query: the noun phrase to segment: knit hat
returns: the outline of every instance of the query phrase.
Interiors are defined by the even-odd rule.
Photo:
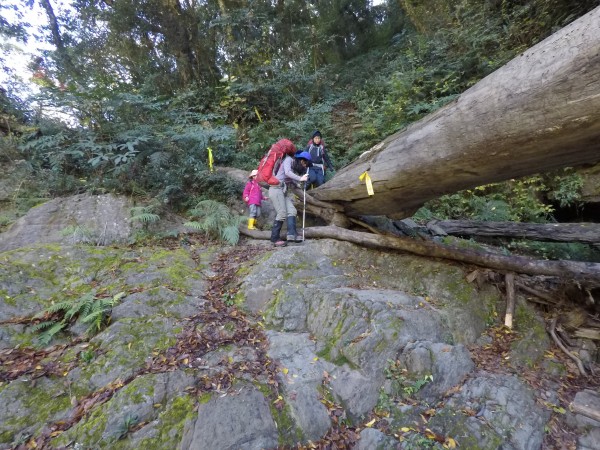
[[[250,173],[248,178],[251,178],[257,175],[258,174],[258,170],[254,169],[256,170],[252,170],[251,173]]]
[[[312,135],[312,139],[313,138],[317,136],[321,137],[321,132],[319,130],[315,130]]]

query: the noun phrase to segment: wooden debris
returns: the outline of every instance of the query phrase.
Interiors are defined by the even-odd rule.
[[[600,394],[590,390],[585,390],[577,393],[573,401],[570,405],[571,410],[576,413],[600,422]]]
[[[556,334],[556,330],[557,318],[555,317],[551,322],[549,332],[552,338],[558,347],[568,356],[575,362],[581,375],[586,376],[587,374],[580,359],[568,350]]]
[[[513,324],[513,320],[515,305],[515,290],[514,273],[510,272],[505,275],[506,300],[507,304],[506,308],[505,321],[505,326],[512,330]]]

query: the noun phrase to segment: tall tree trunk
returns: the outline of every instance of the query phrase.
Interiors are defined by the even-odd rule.
[[[58,62],[59,70],[59,76],[64,83],[65,80],[65,75],[69,75],[74,78],[77,74],[77,73],[63,41],[58,21],[53,8],[49,0],[40,0],[40,4],[46,12],[52,37],[52,41],[57,50],[58,58]]]
[[[450,104],[377,145],[351,165],[339,171],[333,179],[311,192],[316,199],[341,204],[348,215],[386,215],[396,218],[408,217],[427,200],[468,188],[563,167],[600,161],[600,31],[600,6],[519,56],[475,85]],[[369,196],[359,177],[367,170],[374,184],[374,196]]]

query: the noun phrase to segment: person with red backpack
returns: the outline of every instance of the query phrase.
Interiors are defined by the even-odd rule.
[[[302,236],[297,236],[296,225],[296,219],[297,211],[293,204],[291,199],[288,194],[288,188],[290,184],[297,182],[305,182],[308,178],[308,174],[299,175],[294,172],[293,167],[295,147],[291,142],[286,140],[290,144],[287,144],[287,150],[277,170],[274,175],[279,182],[279,185],[269,185],[269,197],[276,211],[276,216],[271,233],[271,242],[277,247],[281,247],[288,244],[280,238],[280,233],[285,219],[287,222],[287,242],[302,242]],[[306,154],[302,158],[308,164],[310,156]]]
[[[335,170],[326,150],[320,131],[316,130],[312,135],[312,137],[304,151],[310,154],[312,162],[312,167],[310,167],[309,172],[308,186],[317,187],[321,185],[325,182],[325,173],[327,169]]]

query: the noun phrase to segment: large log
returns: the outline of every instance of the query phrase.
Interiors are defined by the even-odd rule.
[[[342,204],[347,215],[385,215],[401,219],[410,215],[427,200],[468,188],[563,167],[600,161],[600,6],[520,55],[466,91],[456,100],[403,131],[391,136],[350,165],[339,171],[333,179],[311,192],[316,199]],[[358,177],[367,170],[373,182],[375,195],[370,197]]]
[[[490,222],[459,220],[446,220],[428,222],[428,228],[441,229],[447,234],[458,236],[507,237],[542,241],[561,242],[578,242],[591,244],[600,243],[600,223],[549,223],[545,224],[506,222]]]

